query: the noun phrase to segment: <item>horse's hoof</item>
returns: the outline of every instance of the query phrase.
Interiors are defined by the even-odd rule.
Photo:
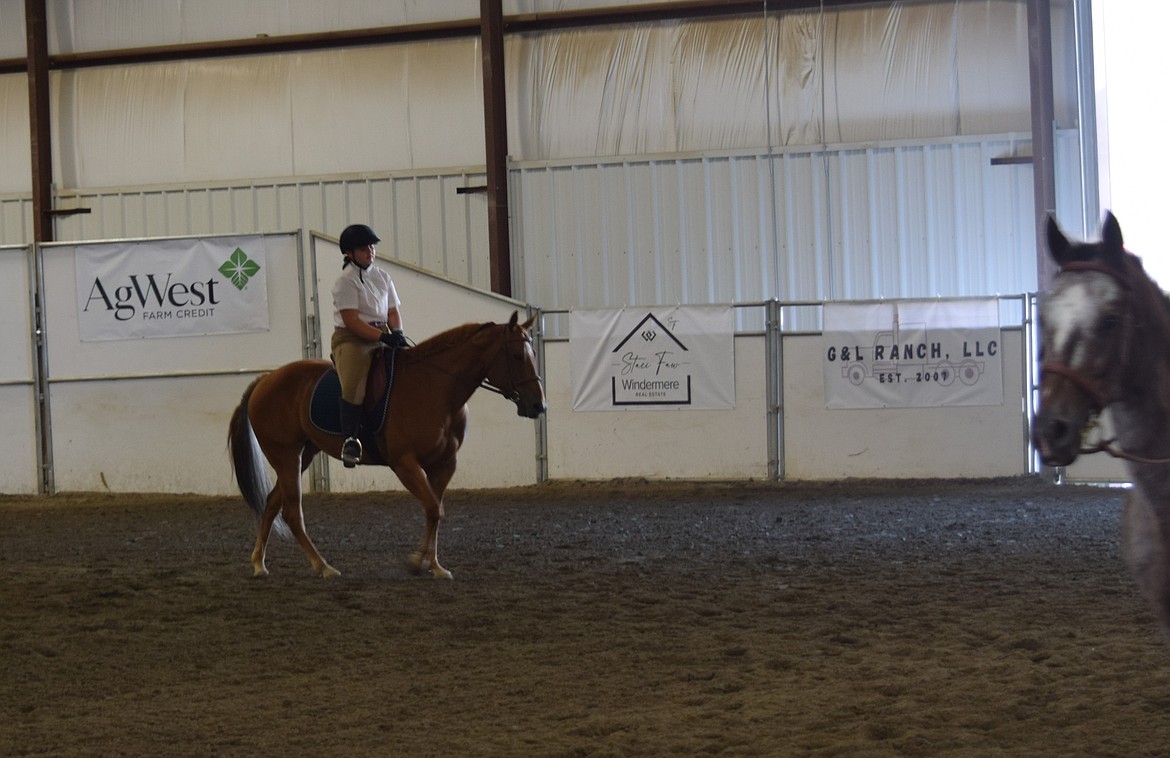
[[[328,579],[341,576],[341,572],[326,564],[320,571],[321,578]]]
[[[263,578],[268,576],[269,574],[268,570],[263,566],[254,566],[253,578]]]
[[[424,554],[420,551],[416,551],[410,555],[406,562],[408,570],[413,574],[418,575],[423,573],[423,571],[429,568],[433,578],[448,579],[453,579],[453,575],[448,571],[436,562],[432,563],[424,558]]]
[[[406,565],[409,571],[414,574],[419,574],[424,567],[423,564],[423,554],[420,552],[414,552],[406,559]]]

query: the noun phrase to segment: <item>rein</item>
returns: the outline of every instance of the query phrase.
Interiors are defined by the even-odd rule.
[[[479,387],[499,395],[513,402],[519,402],[520,398],[519,388],[526,384],[540,381],[538,377],[530,377],[516,382],[512,365],[510,361],[506,361],[507,371],[512,384],[512,392],[506,392],[502,389],[493,385],[485,378],[480,382]],[[528,342],[528,338],[510,338],[501,341],[496,356],[502,351],[507,343],[514,342]],[[493,357],[493,362],[497,358]]]
[[[1149,458],[1132,453],[1116,446],[1116,437],[1105,439],[1095,444],[1083,447],[1079,450],[1079,454],[1085,455],[1104,452],[1112,457],[1142,464],[1159,465],[1170,464],[1170,457],[1158,458]],[[1085,437],[1099,424],[1095,415],[1085,429]]]
[[[1084,378],[1069,366],[1058,362],[1047,362],[1041,365],[1041,375],[1048,373],[1056,375],[1067,380],[1091,400],[1098,410],[1086,426],[1083,441],[1098,424],[1098,413],[1109,404],[1104,393],[1092,382]],[[1078,452],[1083,455],[1105,452],[1112,457],[1138,463],[1156,465],[1170,464],[1170,456],[1162,458],[1149,458],[1129,452],[1117,446],[1115,437],[1103,440],[1091,445],[1085,445]],[[1132,294],[1134,289],[1129,279],[1121,272],[1095,261],[1072,261],[1062,267],[1060,272],[1093,272],[1107,274],[1128,292]],[[1128,354],[1128,340],[1126,346]]]
[[[486,378],[482,379],[478,383],[444,367],[426,360],[431,355],[445,352],[458,346],[458,343],[450,343],[442,346],[424,356],[419,356],[419,363],[426,365],[435,370],[451,377],[462,384],[473,385],[477,388],[481,388],[499,395],[513,402],[518,402],[520,397],[519,388],[529,383],[535,382],[539,383],[539,378],[533,377],[516,382],[514,378],[514,373],[510,362],[506,362],[509,376],[512,381],[512,390],[508,392],[490,383]],[[514,337],[501,340],[491,362],[496,360],[507,344],[514,342],[529,342],[528,337]],[[483,323],[476,332],[481,331],[492,325]]]

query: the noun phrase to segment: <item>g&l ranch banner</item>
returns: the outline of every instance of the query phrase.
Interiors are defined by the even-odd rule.
[[[730,306],[678,306],[665,308],[576,311],[570,312],[570,355],[574,411],[646,409],[733,409],[735,400],[733,311]]]
[[[268,331],[267,252],[264,236],[199,239],[156,240],[79,246],[75,251],[78,324],[81,341],[100,341]]]
[[[1001,405],[1003,391],[999,304],[995,298],[975,299],[863,303],[829,303],[824,305],[823,350],[825,396],[827,408],[935,407],[957,405]]]

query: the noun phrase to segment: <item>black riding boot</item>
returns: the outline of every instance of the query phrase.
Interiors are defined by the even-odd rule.
[[[342,445],[340,457],[346,468],[354,468],[362,457],[362,444],[358,438],[361,415],[361,407],[343,400],[340,403],[340,422],[342,433],[347,436]]]

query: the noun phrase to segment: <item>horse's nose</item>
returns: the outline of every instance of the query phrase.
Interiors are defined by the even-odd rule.
[[[1042,413],[1036,418],[1034,426],[1034,443],[1046,465],[1059,466],[1069,465],[1075,460],[1079,452],[1081,443],[1079,428],[1060,417],[1047,416]]]
[[[1070,427],[1063,419],[1050,419],[1044,426],[1043,433],[1046,439],[1056,442],[1063,441],[1068,436]]]

